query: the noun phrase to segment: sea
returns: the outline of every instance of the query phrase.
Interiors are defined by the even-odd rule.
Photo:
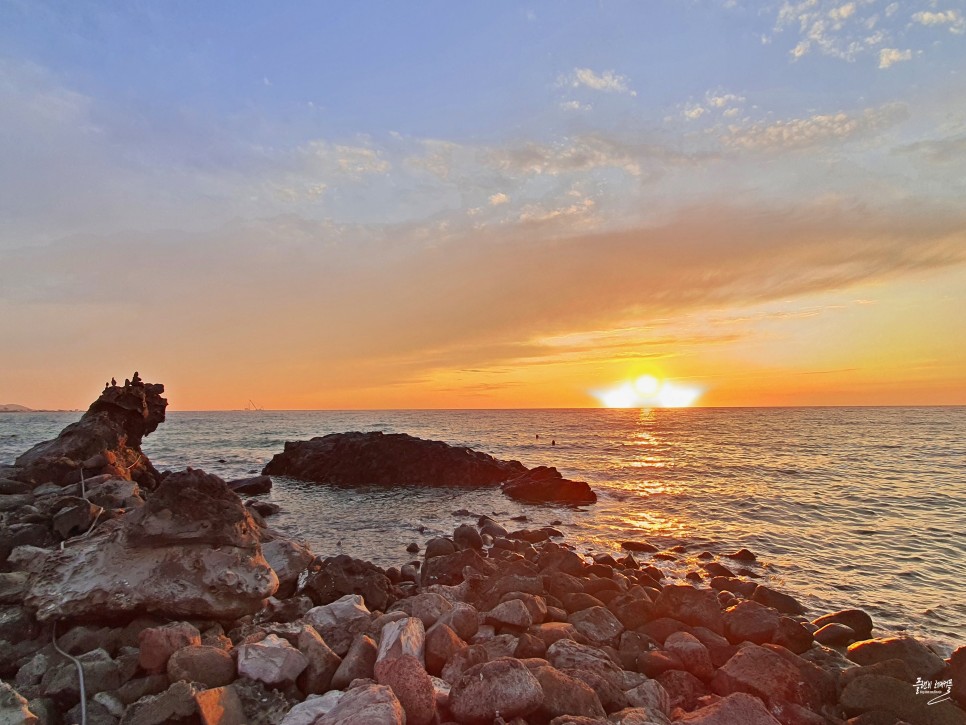
[[[389,567],[414,559],[405,550],[485,513],[510,528],[557,527],[581,553],[619,553],[622,540],[645,540],[673,553],[674,561],[637,555],[677,578],[697,569],[706,551],[734,570],[740,565],[724,556],[744,546],[759,557],[751,570],[763,583],[794,595],[815,615],[856,606],[872,614],[879,636],[907,632],[946,652],[966,642],[966,407],[833,407],[825,408],[764,408],[169,412],[165,423],[143,441],[143,449],[159,470],[194,467],[231,479],[255,475],[287,442],[342,431],[403,432],[484,451],[502,459],[515,459],[527,466],[554,465],[568,478],[587,481],[599,495],[597,504],[577,507],[521,504],[507,498],[497,489],[432,488],[415,486],[347,488],[274,477],[274,489],[263,497],[280,505],[281,511],[269,520],[272,526],[309,544],[318,555],[345,553]],[[0,463],[10,463],[33,444],[53,437],[80,413],[13,413],[0,415]]]

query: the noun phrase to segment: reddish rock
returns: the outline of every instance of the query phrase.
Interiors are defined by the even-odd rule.
[[[425,592],[414,596],[399,600],[387,611],[391,612],[402,611],[409,616],[418,618],[426,629],[430,628],[445,614],[453,608],[452,603],[438,593],[430,592]]]
[[[446,624],[438,623],[426,631],[425,642],[425,654],[426,668],[429,674],[438,676],[449,659],[458,651],[468,645]]]
[[[307,657],[308,664],[304,671],[300,674],[297,681],[302,692],[306,694],[323,694],[330,689],[333,677],[343,661],[324,641],[315,629],[309,625],[304,625],[298,635],[296,645],[299,651]]]
[[[498,605],[485,614],[484,621],[499,628],[506,627],[515,630],[525,630],[533,624],[533,618],[525,603],[517,598]]]
[[[698,699],[711,693],[703,682],[689,672],[678,670],[670,670],[662,673],[656,679],[668,694],[672,711],[676,708],[680,708],[686,711],[691,711],[698,705]]]
[[[766,648],[755,645],[747,645],[740,648],[715,674],[711,682],[711,689],[719,695],[728,695],[738,692],[745,692],[756,696],[770,704],[789,702],[802,705],[815,710],[823,704],[822,695],[816,688],[804,681],[800,670],[786,658]]]
[[[353,680],[373,678],[374,672],[374,667],[378,652],[378,646],[373,639],[361,634],[356,636],[348,651],[333,676],[330,685],[333,689],[345,689]]]
[[[758,585],[755,589],[751,600],[775,609],[784,614],[799,615],[804,614],[804,608],[795,598],[783,593],[778,592],[763,585]]]
[[[342,696],[334,707],[315,721],[314,725],[406,725],[406,716],[400,703],[390,687],[374,684],[352,688]]]
[[[892,678],[879,675],[866,675],[853,679],[841,693],[840,704],[847,715],[851,716],[873,711],[882,711],[890,713],[894,718],[906,721],[915,725],[963,725],[966,721],[966,713],[951,701],[938,702],[931,705],[927,704],[935,695],[917,693],[914,685]]]
[[[540,466],[508,480],[500,486],[505,494],[517,500],[540,503],[548,502],[574,504],[589,504],[597,502],[597,496],[586,482],[569,480],[562,477],[556,468]]]
[[[816,631],[813,636],[815,640],[824,645],[831,646],[844,646],[856,640],[856,634],[854,630],[846,625],[836,622],[829,622]]]
[[[508,720],[518,716],[525,716],[538,709],[543,701],[543,691],[537,678],[519,661],[511,658],[503,658],[471,667],[453,684],[450,694],[450,711],[460,723],[489,725],[498,715]]]
[[[456,602],[450,610],[442,614],[436,622],[449,626],[459,637],[465,641],[469,641],[477,633],[479,625],[479,618],[478,613],[475,608],[468,604],[461,602]]]
[[[742,601],[737,604],[726,609],[723,614],[725,631],[725,635],[731,643],[736,644],[745,641],[760,645],[772,641],[778,629],[781,616],[778,611],[754,601]]]
[[[664,644],[664,649],[672,655],[677,657],[682,663],[685,670],[701,680],[709,680],[715,672],[707,649],[694,635],[684,632],[678,632],[669,636]]]
[[[603,719],[606,714],[598,696],[591,687],[550,666],[534,668],[533,673],[537,679],[543,692],[542,703],[538,711],[539,716],[550,719],[563,715],[572,715]]]
[[[357,635],[366,631],[372,620],[371,612],[367,609],[363,596],[356,594],[348,594],[331,603],[313,608],[305,614],[304,620],[315,628],[329,647],[337,654],[341,656],[346,653]]]
[[[599,605],[570,614],[568,619],[578,632],[585,637],[588,643],[597,646],[616,646],[624,628],[620,621],[605,607]]]
[[[907,663],[913,673],[925,680],[934,680],[942,674],[945,668],[945,662],[934,652],[918,641],[910,637],[896,637],[891,638],[866,640],[854,643],[848,647],[847,658],[860,665],[867,665],[889,659],[900,659]]]
[[[584,669],[595,672],[606,679],[614,686],[623,689],[624,683],[624,672],[598,648],[582,645],[568,639],[560,639],[547,649],[547,659],[550,664],[560,670],[579,669]]]
[[[966,708],[966,646],[961,646],[953,652],[949,660],[949,671],[953,682],[952,693],[953,698],[963,707]]]
[[[576,640],[579,636],[577,629],[570,622],[547,622],[542,624],[531,626],[527,631],[527,633],[540,639],[549,647],[559,640],[564,639]]]
[[[139,664],[146,671],[150,673],[159,673],[164,671],[169,657],[177,650],[192,645],[201,646],[201,635],[197,628],[186,622],[176,622],[160,627],[152,627],[142,630],[139,635]]]
[[[248,719],[243,709],[242,702],[234,688],[229,686],[221,686],[196,692],[194,696],[198,712],[203,725],[240,725]]]
[[[724,630],[724,624],[721,609],[714,591],[698,589],[685,585],[672,585],[664,588],[655,603],[655,612],[660,616],[669,617],[694,626],[703,626],[714,632],[721,634]]]
[[[812,621],[819,629],[829,623],[838,623],[852,628],[856,634],[856,639],[863,640],[871,638],[871,634],[873,627],[873,620],[869,614],[859,609],[848,609],[824,615]]]
[[[779,626],[773,639],[773,643],[781,646],[796,654],[802,654],[810,649],[814,640],[812,632],[799,622],[789,617],[782,616],[779,621]]]
[[[782,725],[771,714],[760,700],[750,695],[742,693],[735,693],[721,699],[707,706],[684,715],[675,722],[690,725]]]
[[[641,653],[636,659],[636,667],[637,671],[651,678],[656,678],[662,673],[668,670],[679,670],[684,668],[683,663],[675,656],[660,649]]]
[[[411,656],[423,666],[425,661],[425,631],[421,620],[414,617],[407,618],[386,624],[383,629],[375,666],[376,681],[380,680],[380,668],[386,666],[391,660],[404,656]]]
[[[177,650],[169,657],[166,667],[168,677],[173,682],[180,680],[199,683],[209,688],[219,688],[230,684],[235,678],[235,663],[231,655],[219,648],[201,645],[192,645]]]
[[[433,720],[436,710],[436,701],[434,688],[430,677],[423,667],[422,663],[410,654],[403,654],[377,663],[375,670],[377,682],[390,687],[400,703],[405,713],[407,725],[429,725]]]
[[[475,666],[486,662],[488,658],[485,648],[481,645],[469,645],[458,651],[453,654],[442,669],[441,678],[452,685],[461,677],[464,672]]]

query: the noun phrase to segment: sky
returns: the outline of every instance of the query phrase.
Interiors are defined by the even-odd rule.
[[[38,408],[85,408],[111,376],[165,383],[172,409],[285,409],[594,407],[635,379],[692,391],[693,404],[710,406],[966,404],[966,6],[965,0],[720,0],[293,3],[0,0],[0,401]]]

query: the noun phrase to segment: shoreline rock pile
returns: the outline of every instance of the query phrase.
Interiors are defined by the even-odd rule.
[[[431,725],[450,723],[521,725],[791,725],[907,723],[929,725],[966,724],[966,646],[946,660],[912,637],[873,638],[874,624],[867,613],[853,609],[810,618],[800,602],[716,561],[703,560],[700,584],[669,579],[658,566],[638,563],[634,553],[655,549],[648,541],[624,542],[625,556],[581,556],[551,527],[511,530],[486,515],[424,543],[421,558],[385,569],[347,555],[321,557],[269,527],[255,502],[244,503],[223,480],[200,471],[161,474],[153,491],[119,475],[96,482],[80,497],[69,482],[62,488],[15,467],[0,470],[0,723],[80,723],[83,705],[89,724],[156,725],[167,723],[309,725]],[[57,528],[63,500],[86,502],[105,511],[87,527]],[[46,536],[23,541],[24,525],[41,527]],[[744,549],[728,559],[745,563],[755,558]]]

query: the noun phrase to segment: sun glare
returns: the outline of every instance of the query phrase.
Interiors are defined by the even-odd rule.
[[[682,408],[694,405],[700,397],[703,391],[700,387],[683,385],[666,380],[662,381],[652,375],[643,375],[630,382],[625,382],[603,390],[593,391],[593,395],[607,408],[647,408],[651,407],[670,408]]]

